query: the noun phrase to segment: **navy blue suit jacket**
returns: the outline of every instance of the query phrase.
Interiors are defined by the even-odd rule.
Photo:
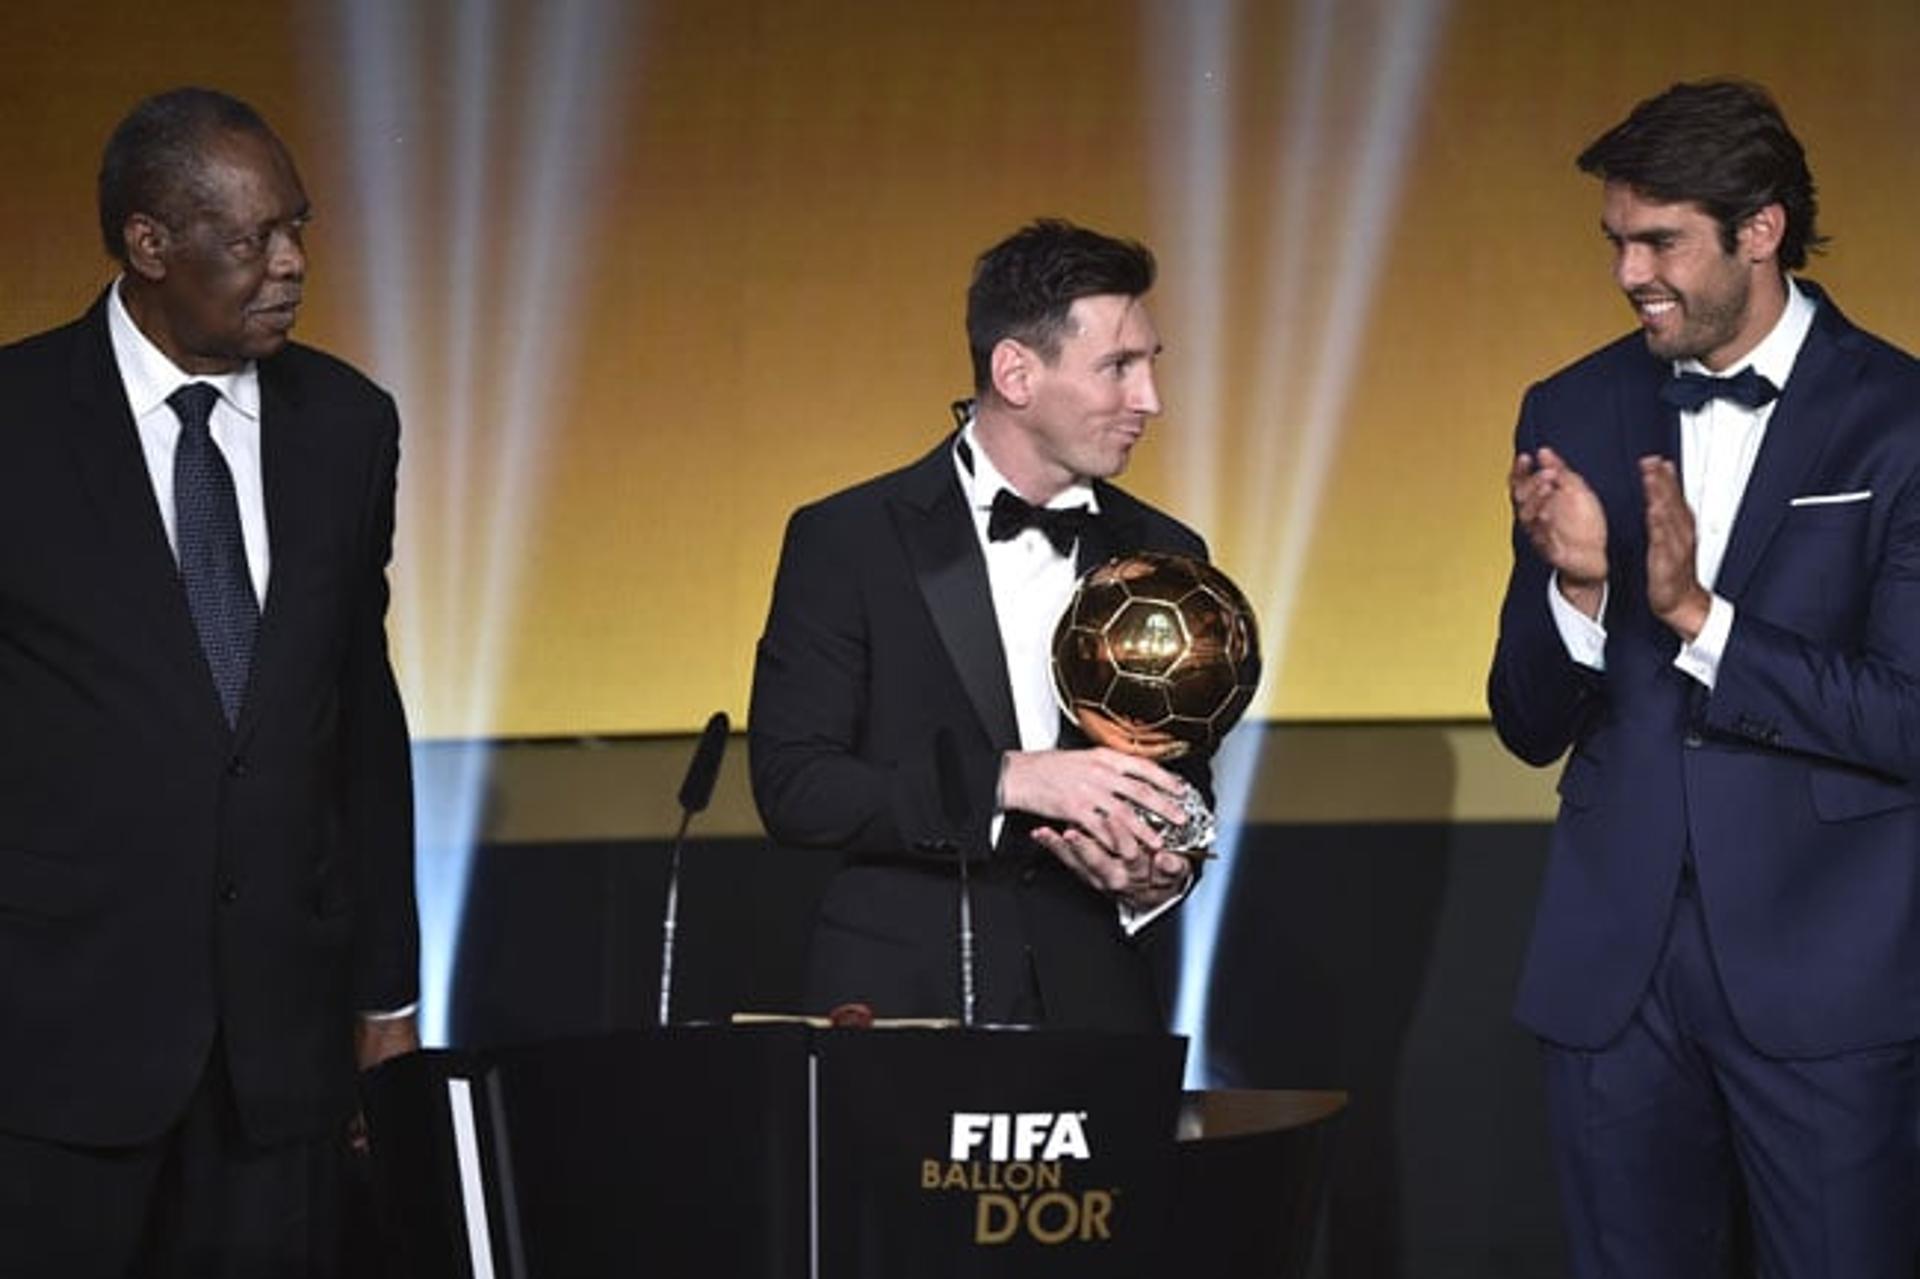
[[[1689,847],[1721,981],[1742,1032],[1762,1052],[1789,1057],[1822,1055],[1920,1036],[1920,568],[1920,363],[1850,324],[1818,290],[1802,283],[1819,310],[1775,409],[1738,514],[1714,591],[1734,603],[1736,616],[1712,692],[1671,665],[1680,642],[1646,604],[1644,501],[1635,459],[1653,453],[1678,460],[1678,416],[1656,398],[1670,368],[1631,334],[1531,388],[1523,401],[1515,448],[1553,447],[1594,487],[1605,507],[1610,537],[1604,675],[1569,660],[1546,602],[1550,573],[1519,529],[1488,692],[1496,730],[1516,755],[1541,766],[1572,750],[1559,783],[1561,804],[1518,999],[1517,1016],[1545,1039],[1584,1049],[1604,1044],[1630,1019],[1656,963]],[[1795,498],[1866,493],[1853,501],[1794,504]]]

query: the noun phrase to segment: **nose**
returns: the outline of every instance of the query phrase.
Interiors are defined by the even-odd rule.
[[[1151,361],[1141,361],[1137,367],[1139,371],[1130,386],[1129,405],[1131,410],[1148,417],[1158,416],[1162,408]]]
[[[1614,264],[1614,277],[1618,286],[1625,292],[1631,292],[1651,282],[1654,275],[1651,264],[1651,250],[1645,245],[1629,243],[1620,246],[1616,252]]]
[[[274,278],[297,280],[303,279],[306,266],[301,228],[295,224],[276,228],[269,243],[269,271]]]

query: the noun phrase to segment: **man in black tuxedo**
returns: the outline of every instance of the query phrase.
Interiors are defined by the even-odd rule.
[[[1154,283],[1154,259],[1145,247],[1058,221],[1038,221],[981,256],[968,294],[967,325],[977,400],[955,408],[960,425],[919,461],[799,510],[790,521],[756,666],[749,732],[754,795],[770,834],[786,844],[843,849],[847,861],[826,892],[814,930],[805,993],[813,1010],[861,1001],[883,1016],[954,1016],[960,1004],[954,847],[971,857],[981,1020],[1153,1031],[1164,1022],[1137,935],[1191,886],[1189,861],[1167,850],[1133,804],[1175,820],[1185,779],[1143,758],[1068,742],[1047,681],[1050,633],[1080,573],[1123,551],[1150,549],[1205,555],[1197,534],[1105,482],[1121,472],[1159,404],[1152,370],[1161,345],[1142,298]],[[945,730],[955,743],[942,778],[934,740]]]
[[[285,148],[250,107],[210,90],[179,90],[140,103],[108,141],[99,184],[101,229],[120,276],[81,319],[0,351],[0,844],[0,1270],[29,1276],[329,1274],[339,1156],[352,1112],[354,1069],[415,1045],[416,958],[407,730],[383,640],[399,426],[391,399],[343,363],[287,340],[302,295],[308,202]]]

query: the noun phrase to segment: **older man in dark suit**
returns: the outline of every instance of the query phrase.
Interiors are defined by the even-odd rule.
[[[1515,559],[1489,684],[1494,724],[1516,754],[1542,765],[1569,751],[1547,871],[1519,997],[1519,1017],[1541,1037],[1575,1276],[1691,1279],[1723,1271],[1734,1179],[1743,1179],[1763,1273],[1805,1279],[1911,1279],[1914,1265],[1916,1042],[1920,1026],[1920,364],[1849,323],[1823,291],[1790,275],[1816,246],[1814,186],[1800,146],[1769,96],[1751,84],[1681,84],[1643,103],[1581,155],[1579,166],[1604,180],[1601,225],[1640,328],[1530,389],[1522,407],[1511,485]]]
[[[298,1275],[330,1272],[336,1159],[351,1112],[354,1069],[413,1046],[416,955],[407,732],[383,637],[399,426],[392,400],[343,363],[288,341],[305,281],[307,199],[286,149],[251,108],[216,92],[183,89],[142,102],[108,141],[100,178],[100,225],[120,278],[79,321],[0,350],[0,841],[0,1266],[23,1275]]]
[[[750,726],[754,794],[771,834],[787,843],[842,849],[848,858],[820,905],[805,990],[813,1008],[863,1001],[883,1015],[953,1016],[960,1007],[953,846],[980,860],[974,872],[982,1020],[1151,1031],[1164,1023],[1137,934],[1185,892],[1192,875],[1132,805],[1178,819],[1182,777],[1143,758],[1065,740],[1049,687],[1046,649],[1078,574],[1119,552],[1148,549],[1205,555],[1196,534],[1106,482],[1121,471],[1160,405],[1152,371],[1161,343],[1144,303],[1155,265],[1144,246],[1048,220],[1024,229],[981,256],[969,294],[967,325],[978,399],[959,408],[960,426],[918,462],[802,509],[790,522],[755,674]],[[933,743],[943,732],[955,743],[942,779]]]

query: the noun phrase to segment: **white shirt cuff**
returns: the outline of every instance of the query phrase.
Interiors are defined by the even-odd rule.
[[[1189,870],[1179,891],[1156,906],[1143,910],[1136,910],[1124,901],[1117,901],[1117,906],[1120,925],[1124,933],[1129,937],[1135,936],[1150,923],[1180,903],[1190,893],[1195,881],[1195,875]]]
[[[1674,661],[1674,666],[1711,690],[1715,685],[1718,667],[1729,639],[1735,611],[1731,603],[1716,594],[1712,596],[1708,616],[1700,632],[1690,643],[1683,644]]]
[[[1549,579],[1547,590],[1550,611],[1569,657],[1577,664],[1597,672],[1605,672],[1605,646],[1607,635],[1605,628],[1598,620],[1589,617],[1567,600],[1559,587],[1559,577],[1556,571]],[[1610,586],[1603,582],[1599,616],[1604,617]]]
[[[413,1016],[418,1010],[418,1000],[397,1009],[374,1011],[360,1011],[358,1015],[362,1020],[371,1021],[391,1021]]]

